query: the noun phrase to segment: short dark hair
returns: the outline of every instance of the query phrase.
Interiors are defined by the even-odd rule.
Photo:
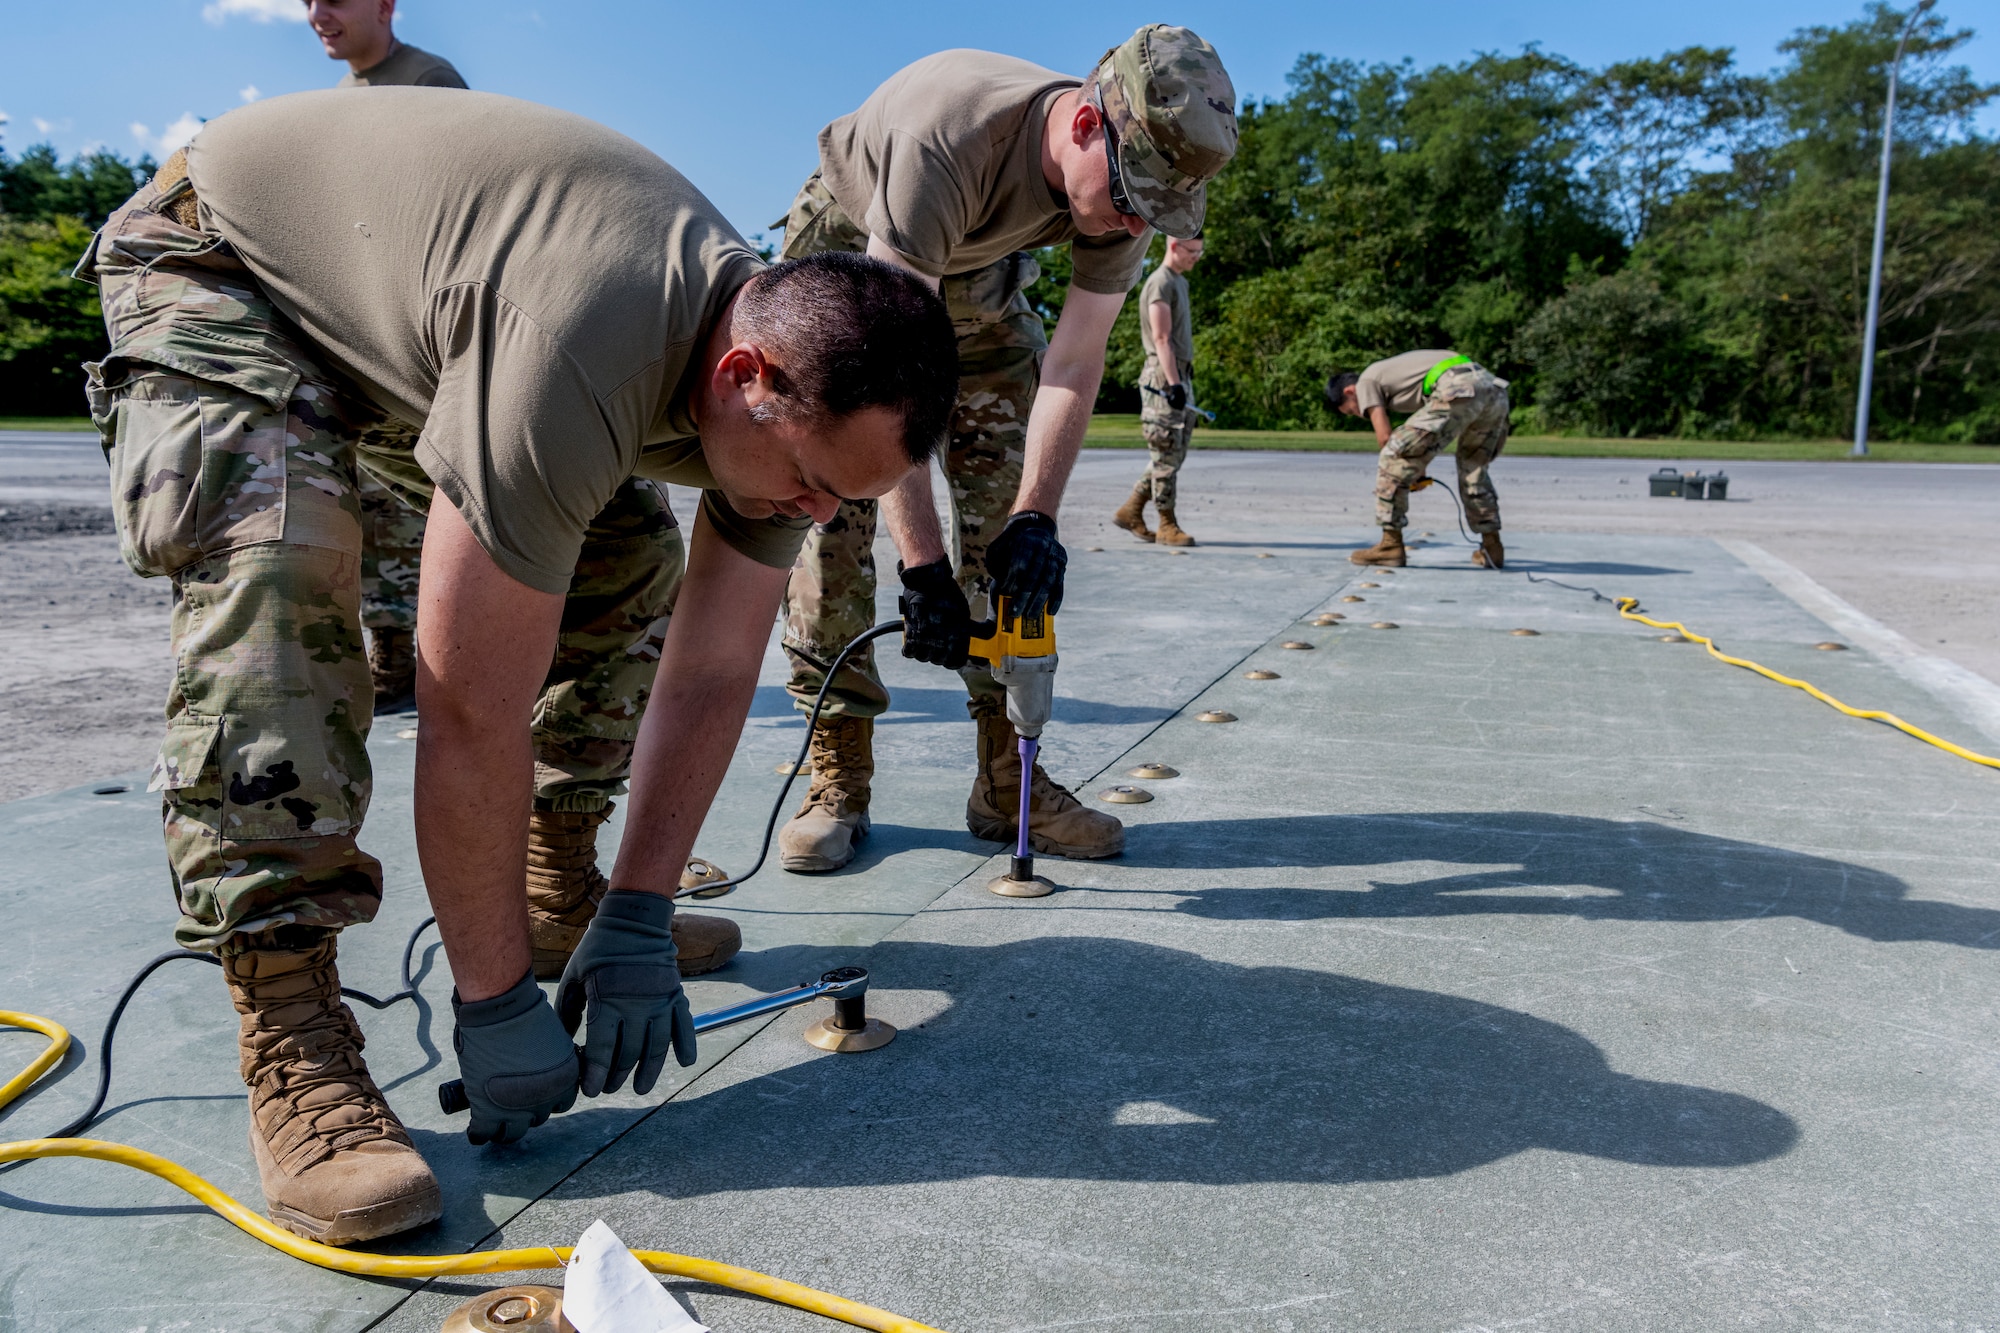
[[[1329,375],[1324,391],[1327,402],[1335,409],[1339,410],[1346,389],[1357,384],[1360,377],[1358,373],[1349,371],[1336,371]]]
[[[957,346],[952,321],[940,296],[912,272],[853,252],[827,251],[776,264],[743,288],[735,314],[737,333],[767,345],[778,364],[771,366],[778,399],[768,410],[779,419],[840,419],[868,407],[886,408],[902,417],[904,449],[913,465],[927,464],[944,435],[957,397]]]

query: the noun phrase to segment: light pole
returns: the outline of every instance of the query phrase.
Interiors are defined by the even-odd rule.
[[[1868,430],[1878,323],[1895,108],[1900,66],[1908,41],[1919,19],[1936,4],[1936,0],[1919,0],[1903,28],[1892,64],[1886,102],[1872,257],[1852,456],[1865,458],[1868,454]]]

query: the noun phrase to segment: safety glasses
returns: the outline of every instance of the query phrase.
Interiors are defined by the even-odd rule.
[[[1112,205],[1119,214],[1126,216],[1141,216],[1136,208],[1132,206],[1126,191],[1118,161],[1116,138],[1099,92],[1095,100],[1102,128],[1107,162],[1109,194]]]

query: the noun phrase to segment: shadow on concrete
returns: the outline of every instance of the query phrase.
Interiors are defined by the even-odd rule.
[[[1691,574],[1689,570],[1655,566],[1596,561],[1542,561],[1521,558],[1518,554],[1509,552],[1506,569],[1512,572],[1630,577],[1681,575]]]
[[[1277,867],[1383,867],[1405,862],[1457,864],[1480,868],[1410,880],[1370,879],[1367,891],[1327,888],[1210,888],[1186,896],[1177,910],[1204,918],[1299,920],[1432,917],[1499,913],[1567,916],[1585,920],[1722,921],[1783,915],[1813,921],[1879,942],[1929,941],[1975,948],[2000,948],[2000,911],[1910,898],[1904,880],[1865,866],[1644,821],[1616,821],[1533,812],[1330,815],[1145,824],[1131,827],[1123,864],[1181,870]]]
[[[1786,1153],[1799,1131],[1784,1112],[1736,1093],[1637,1078],[1614,1070],[1595,1044],[1563,1026],[1490,1004],[1289,966],[1244,967],[1132,941],[1072,936],[977,948],[887,940],[866,957],[882,988],[948,993],[950,1006],[878,1054],[816,1059],[669,1106],[554,1197],[582,1198],[638,1188],[678,1197],[773,1188],[830,1188],[1000,1177],[1203,1183],[1388,1181],[1448,1175],[1538,1148],[1655,1166],[1725,1169]],[[821,950],[770,951],[762,967],[803,972],[820,965]]]

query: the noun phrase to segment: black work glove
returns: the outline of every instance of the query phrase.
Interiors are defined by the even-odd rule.
[[[472,1144],[515,1142],[555,1113],[567,1112],[575,1101],[578,1084],[577,1052],[530,970],[506,993],[481,1001],[463,1002],[454,988],[451,1000],[455,1024],[452,1040],[471,1113],[467,1136]]]
[[[1052,616],[1059,611],[1063,598],[1063,579],[1068,554],[1056,538],[1057,524],[1052,517],[1033,510],[1013,514],[986,553],[986,569],[994,581],[993,593],[1013,599],[1016,614],[1029,618],[1045,610]]]
[[[1185,383],[1175,383],[1167,386],[1165,390],[1165,397],[1169,407],[1176,411],[1184,410],[1189,403],[1187,388]]]
[[[948,557],[909,569],[898,563],[898,572],[905,589],[897,601],[904,623],[902,655],[954,671],[967,665],[971,630],[969,604],[956,579]]]
[[[666,896],[638,891],[608,891],[565,969],[557,988],[557,1013],[571,1035],[586,1020],[581,1090],[587,1098],[619,1089],[630,1072],[635,1092],[642,1095],[652,1090],[671,1047],[680,1066],[692,1065],[697,1057],[692,1012],[683,992],[671,930],[674,902]]]

